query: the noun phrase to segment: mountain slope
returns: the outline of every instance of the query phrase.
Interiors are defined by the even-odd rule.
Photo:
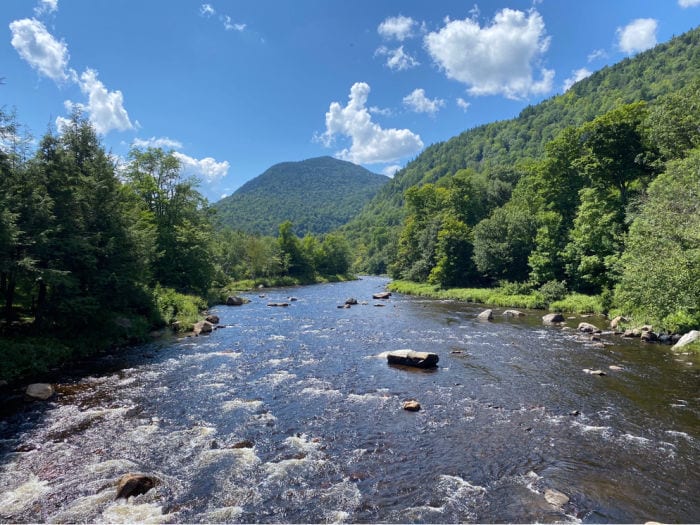
[[[214,204],[219,224],[250,233],[264,235],[277,235],[279,224],[287,220],[292,221],[296,235],[327,233],[345,224],[389,181],[388,177],[373,173],[360,166],[330,157],[319,157],[297,162],[286,162],[275,165],[245,184],[234,193]]]
[[[493,123],[474,128],[444,142],[431,145],[381,189],[374,198],[343,230],[358,249],[360,259],[355,263],[361,271],[384,272],[395,240],[395,232],[404,217],[403,194],[409,187],[436,181],[444,177],[450,177],[462,169],[473,169],[480,172],[499,173],[506,167],[511,170],[522,160],[541,157],[545,145],[566,127],[580,125],[622,104],[641,100],[652,101],[660,96],[677,90],[700,75],[700,29],[696,28],[650,50],[599,71],[574,85],[569,91],[524,109],[517,118]]]

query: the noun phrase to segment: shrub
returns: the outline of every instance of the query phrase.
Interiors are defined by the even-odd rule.
[[[556,301],[563,299],[567,293],[567,286],[565,281],[561,281],[551,280],[542,285],[538,290],[546,304],[550,304]]]

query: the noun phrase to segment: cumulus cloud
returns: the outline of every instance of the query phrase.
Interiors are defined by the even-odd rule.
[[[568,78],[564,81],[563,88],[563,92],[567,91],[577,82],[586,78],[592,74],[592,72],[585,68],[581,68],[572,72],[572,76]]]
[[[209,17],[215,14],[215,10],[211,4],[205,3],[200,6],[200,15],[205,17]]]
[[[216,180],[221,179],[227,175],[230,165],[228,161],[217,162],[214,158],[208,157],[201,159],[196,159],[180,152],[174,152],[173,155],[177,158],[180,163],[182,172],[185,176],[192,176],[207,182],[212,182]]]
[[[699,6],[700,4],[700,0],[678,0],[678,2],[679,6],[683,8]]]
[[[134,128],[123,105],[123,96],[120,90],[110,92],[97,77],[97,71],[88,69],[80,75],[79,83],[80,89],[88,98],[88,104],[74,104],[79,108],[87,113],[91,122],[98,133],[105,134],[112,130],[122,131]]]
[[[391,164],[393,165],[386,166],[382,171],[382,175],[383,174],[389,177],[393,177],[396,173],[398,171],[403,168],[401,167],[403,166]]]
[[[656,33],[658,24],[657,20],[648,18],[634,20],[624,27],[617,28],[618,43],[619,49],[626,53],[631,54],[643,51],[655,46],[657,42]]]
[[[461,108],[462,110],[466,112],[470,106],[471,104],[459,96],[456,100],[456,102],[457,106]]]
[[[432,58],[448,77],[468,85],[471,95],[491,95],[500,94],[512,99],[520,99],[532,94],[543,94],[551,91],[555,71],[540,67],[541,80],[535,80],[533,70],[549,47],[550,39],[546,34],[544,21],[537,11],[531,10],[527,13],[510,9],[503,9],[496,14],[491,24],[482,28],[476,19],[446,20],[444,27],[438,31],[427,34],[424,40],[425,46]]]
[[[433,115],[437,113],[441,107],[444,107],[445,101],[441,99],[429,99],[425,94],[425,90],[421,88],[415,90],[403,98],[403,104],[411,110],[417,113],[426,113]]]
[[[403,41],[410,37],[414,36],[414,29],[417,25],[417,22],[411,18],[400,15],[396,17],[388,17],[378,26],[377,30],[380,36],[388,40],[393,40]]]
[[[167,137],[152,137],[147,139],[143,139],[135,138],[132,143],[132,146],[139,148],[148,148],[177,149],[181,149],[183,146],[181,142]]]
[[[226,31],[235,30],[241,32],[245,30],[247,26],[246,24],[236,23],[233,22],[230,16],[226,15],[220,17]]]
[[[351,146],[335,153],[336,157],[360,164],[388,163],[416,153],[424,147],[420,136],[407,129],[384,129],[378,124],[373,122],[366,105],[371,86],[363,82],[358,82],[352,86],[347,104],[344,108],[339,102],[332,102],[325,117],[326,123],[326,131],[318,138],[326,147],[330,147],[338,135],[348,137],[351,142]]]
[[[381,46],[376,50],[375,55],[383,56],[387,57],[385,65],[395,71],[400,71],[412,68],[420,64],[416,59],[405,51],[403,46],[393,49],[391,49],[385,46]]]
[[[49,14],[57,11],[58,7],[58,0],[39,0],[38,5],[34,8],[34,12],[36,16],[41,16],[48,13]]]
[[[74,72],[68,70],[69,55],[67,46],[63,41],[59,41],[51,35],[40,21],[33,19],[16,20],[10,23],[9,27],[12,33],[11,43],[22,59],[41,74],[59,83],[65,82],[75,76]]]

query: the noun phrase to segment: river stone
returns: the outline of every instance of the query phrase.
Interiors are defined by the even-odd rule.
[[[659,339],[658,338],[657,334],[652,331],[648,330],[644,330],[646,331],[642,331],[641,336],[640,335],[642,341],[645,342],[655,342]]]
[[[198,321],[194,326],[193,330],[196,335],[198,335],[201,333],[210,333],[214,330],[214,325],[207,321]]]
[[[214,325],[218,325],[220,321],[220,318],[216,315],[210,314],[212,315],[209,315],[204,319],[208,322]]]
[[[578,326],[578,330],[585,333],[601,333],[602,331],[596,327],[596,326],[586,322],[581,322]]]
[[[553,324],[565,322],[565,317],[560,313],[551,313],[542,317],[542,320],[544,324]]]
[[[605,372],[599,369],[587,369],[589,368],[583,369],[583,373],[584,372],[591,375],[605,376],[606,374]]]
[[[401,349],[403,350],[390,351],[387,355],[388,364],[394,364],[410,366],[421,368],[432,368],[436,367],[440,357],[436,353],[422,352],[418,352],[408,349]]]
[[[622,316],[617,316],[611,320],[610,324],[610,328],[615,329],[617,329],[620,323],[625,323],[630,321],[626,318]]]
[[[137,496],[145,493],[156,486],[157,480],[155,477],[133,473],[127,473],[120,478],[117,483],[117,494],[115,499],[123,498],[127,499],[132,496]]]
[[[29,384],[25,392],[27,396],[36,399],[43,400],[47,400],[54,394],[54,390],[52,385],[44,383]]]
[[[229,296],[226,301],[226,305],[229,306],[239,306],[243,305],[245,301],[243,298],[236,296]]]
[[[672,349],[676,350],[688,345],[700,339],[700,331],[696,330],[693,330],[683,335],[673,346]]]
[[[563,493],[553,489],[546,489],[544,496],[546,501],[552,505],[556,507],[561,507],[569,502],[569,497],[564,494]]]
[[[419,402],[415,400],[408,400],[403,403],[403,409],[407,411],[411,411],[416,412],[421,410],[421,406]]]
[[[358,303],[357,299],[356,299],[352,297],[347,299],[346,298],[345,304],[348,305],[357,305]]]
[[[477,319],[482,320],[489,320],[489,321],[493,319],[493,311],[490,309],[486,309],[488,310],[485,310],[479,314],[478,313]]]
[[[266,305],[269,307],[288,307],[289,305],[289,303],[283,302],[271,302]]]
[[[505,310],[502,315],[506,317],[522,317],[526,314],[517,310],[516,310],[508,309],[510,310]]]
[[[391,297],[391,292],[379,292],[381,293],[377,293],[373,294],[372,298],[374,299],[381,300],[387,299]]]

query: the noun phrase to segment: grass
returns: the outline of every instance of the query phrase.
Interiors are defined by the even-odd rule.
[[[543,295],[536,291],[529,293],[512,293],[501,288],[461,288],[441,289],[434,285],[397,280],[390,283],[388,289],[394,292],[439,299],[447,299],[500,307],[536,309],[544,309],[581,314],[586,313],[604,313],[602,302],[600,296],[588,296],[581,294],[569,294],[561,300],[547,304]]]

